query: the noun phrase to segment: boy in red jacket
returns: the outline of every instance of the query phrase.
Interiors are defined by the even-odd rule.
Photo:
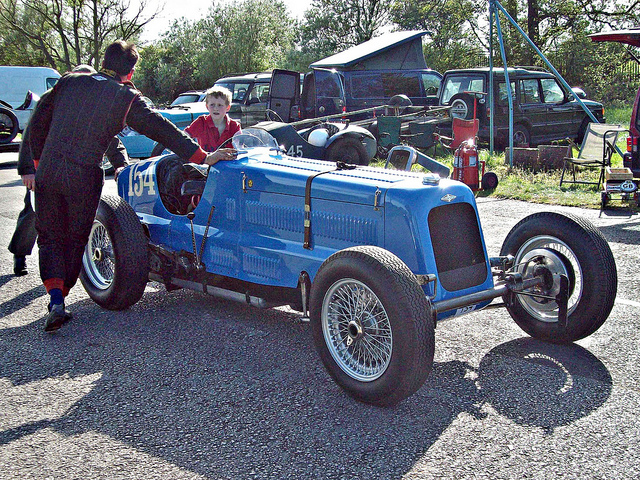
[[[240,123],[230,118],[227,114],[230,108],[232,100],[232,95],[230,91],[223,87],[215,86],[207,90],[205,101],[209,115],[203,115],[194,120],[185,130],[192,138],[196,139],[203,150],[213,152],[220,156],[219,160],[225,160],[235,155],[235,151],[226,148],[220,149],[219,147],[229,140],[233,135],[241,130]]]

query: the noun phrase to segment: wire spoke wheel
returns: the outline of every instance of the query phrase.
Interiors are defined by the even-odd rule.
[[[113,246],[107,230],[103,224],[96,220],[93,224],[85,250],[83,261],[84,268],[87,275],[94,286],[101,290],[106,290],[111,284],[113,280],[115,271],[115,258]]]
[[[80,275],[80,279],[89,296],[99,305],[110,310],[122,310],[134,304],[141,298],[148,280],[149,263],[148,240],[141,224],[135,212],[129,204],[121,198],[104,195],[100,201],[83,255],[83,268]]]
[[[542,277],[544,283],[523,293],[508,293],[504,297],[507,308],[514,321],[528,334],[540,340],[561,344],[569,343],[591,335],[602,325],[609,315],[614,304],[617,288],[617,272],[612,252],[604,236],[587,220],[570,214],[554,212],[539,212],[523,219],[511,229],[502,246],[501,255],[513,255],[515,259],[515,269],[525,278]],[[559,322],[559,306],[556,296],[560,293],[560,276],[566,276],[569,283],[566,322]]]
[[[344,279],[334,284],[326,294],[322,310],[322,326],[326,343],[333,358],[343,371],[356,380],[367,382],[377,379],[384,373],[390,362],[392,351],[392,334],[389,318],[382,304],[374,292],[361,282],[353,279]]]
[[[418,390],[426,378],[432,366],[434,349],[434,327],[431,306],[415,276],[402,260],[387,250],[372,246],[357,246],[336,252],[323,263],[313,281],[310,298],[310,317],[315,346],[324,365],[337,384],[356,400],[379,406],[395,405]]]

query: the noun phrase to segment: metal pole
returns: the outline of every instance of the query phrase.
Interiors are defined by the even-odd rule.
[[[513,164],[513,101],[506,56],[500,23],[499,15],[496,13],[495,17],[496,21],[496,26],[502,59],[503,61],[506,86],[506,90],[509,110],[509,163],[512,168]],[[501,8],[501,6],[497,0],[491,0],[497,7]]]
[[[493,156],[494,146],[494,119],[495,115],[494,94],[493,58],[493,17],[495,13],[495,9],[493,5],[493,1],[490,1],[489,6],[490,33],[489,44],[489,83],[488,102],[490,114],[489,132],[490,144],[490,155]]]
[[[497,0],[490,0],[505,16],[509,22],[513,25],[539,56],[554,75],[561,83],[566,88],[568,92],[572,92],[572,89],[560,74],[553,66],[545,56],[533,42],[524,31]],[[574,98],[594,123],[600,123],[593,114],[586,106],[578,96],[574,94]],[[622,156],[622,153],[618,147],[614,146],[618,154]],[[498,18],[497,13],[495,18]]]

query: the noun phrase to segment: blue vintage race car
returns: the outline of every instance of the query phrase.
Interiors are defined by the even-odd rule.
[[[239,158],[207,168],[183,162],[171,154],[130,165],[118,177],[118,197],[102,197],[84,257],[81,279],[92,300],[107,309],[124,309],[139,301],[149,280],[161,281],[168,289],[184,287],[261,307],[290,305],[310,318],[315,344],[327,371],[346,392],[360,401],[383,406],[394,405],[419,390],[433,365],[435,321],[481,309],[499,296],[518,325],[531,336],[554,343],[568,343],[592,334],[603,324],[613,307],[617,286],[617,275],[612,253],[604,237],[583,218],[556,213],[538,213],[521,220],[508,234],[499,257],[488,257],[473,193],[466,185],[430,174],[372,168],[286,156],[265,130],[247,129],[233,139]]]

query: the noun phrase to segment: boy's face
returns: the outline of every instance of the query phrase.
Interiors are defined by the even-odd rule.
[[[224,98],[213,97],[209,97],[206,102],[207,109],[211,116],[214,121],[217,121],[222,119],[230,109],[230,105],[227,104]]]

